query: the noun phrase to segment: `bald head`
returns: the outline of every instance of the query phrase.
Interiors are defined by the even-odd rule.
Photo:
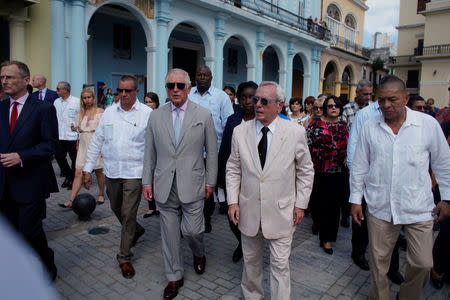
[[[33,76],[32,81],[32,85],[34,88],[38,88],[40,90],[44,89],[46,86],[46,78],[45,76],[40,74],[37,74]]]
[[[207,66],[199,66],[196,72],[195,78],[197,86],[197,90],[199,91],[201,95],[209,89],[211,85],[212,78],[212,74],[210,68]]]

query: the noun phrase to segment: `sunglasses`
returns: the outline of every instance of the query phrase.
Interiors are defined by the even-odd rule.
[[[271,102],[275,102],[279,101],[275,99],[270,99],[258,97],[255,96],[251,98],[252,103],[255,105],[260,101],[263,106],[265,106],[269,104]]]
[[[316,110],[323,110],[323,108],[322,107],[314,106],[313,109]]]
[[[166,88],[170,90],[173,90],[175,87],[176,84],[177,89],[182,90],[185,88],[186,84],[187,83],[173,82],[170,82],[166,83]]]
[[[117,88],[116,91],[120,94],[124,93],[123,92],[127,93],[131,93],[131,92],[135,90],[133,89],[125,89]]]
[[[328,109],[337,108],[339,107],[335,104],[328,104],[327,107]]]

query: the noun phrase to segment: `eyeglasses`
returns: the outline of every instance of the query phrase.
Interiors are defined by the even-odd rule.
[[[116,89],[119,94],[122,94],[123,92],[128,93],[130,93],[136,89],[124,89],[118,88]]]
[[[316,110],[323,110],[323,108],[322,107],[314,106],[313,109]]]
[[[337,108],[339,107],[335,104],[329,104],[328,103],[327,108],[331,109],[333,108]]]
[[[170,90],[173,90],[175,87],[176,84],[177,89],[182,90],[185,88],[186,84],[187,83],[173,82],[170,82],[166,83],[166,88]]]
[[[258,97],[255,96],[251,98],[252,103],[255,105],[260,101],[263,106],[265,106],[269,104],[271,102],[278,102],[278,100],[274,99],[270,99]]]

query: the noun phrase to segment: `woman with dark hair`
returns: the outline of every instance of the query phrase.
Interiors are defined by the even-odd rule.
[[[236,92],[234,87],[228,85],[224,87],[223,90],[229,97],[231,102],[232,103],[234,112],[237,112],[240,108],[241,106],[235,102],[236,98]]]
[[[309,119],[309,116],[304,113],[303,110],[302,99],[300,98],[291,98],[289,102],[289,108],[291,112],[288,116],[291,120],[296,122],[301,125],[303,125],[305,121]]]
[[[340,203],[348,200],[348,178],[346,168],[346,151],[348,136],[347,122],[340,120],[342,114],[343,108],[341,101],[336,96],[329,96],[323,103],[323,117],[311,121],[307,129],[308,142],[315,171],[314,185],[312,195],[311,212],[319,232],[320,244],[327,254],[332,254],[333,250],[331,246],[331,242],[335,242],[339,226],[340,212]]]
[[[152,92],[149,92],[145,94],[144,99],[144,104],[148,106],[154,110],[158,108],[159,106],[159,98],[157,94]],[[155,204],[155,200],[153,198],[153,201],[148,201],[149,210],[143,215],[143,218],[147,218],[152,216],[155,215],[159,215],[160,213]]]
[[[304,108],[305,114],[311,117],[311,116],[313,112],[313,105],[316,98],[312,96],[309,96],[305,98],[304,103]]]
[[[226,164],[231,152],[232,135],[235,127],[237,127],[242,122],[251,120],[255,118],[255,111],[252,99],[256,92],[258,85],[252,81],[242,83],[238,86],[237,95],[238,100],[241,105],[241,109],[232,115],[228,117],[224,131],[218,157],[219,166],[218,167],[218,171],[217,186],[224,189],[226,192],[225,179],[225,174]],[[233,262],[239,261],[242,257],[241,235],[238,227],[231,222],[228,217],[230,228],[237,239],[239,243],[233,254],[232,258]]]

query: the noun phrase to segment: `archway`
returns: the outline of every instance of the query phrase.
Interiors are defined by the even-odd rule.
[[[119,4],[106,4],[97,9],[90,19],[88,26],[88,34],[90,38],[88,42],[88,81],[94,84],[97,88],[102,82],[106,84],[108,88],[116,89],[119,80],[122,75],[132,75],[137,77],[139,90],[138,97],[142,102],[146,92],[147,70],[147,55],[145,48],[147,45],[147,35],[141,23],[136,15],[126,7]]]
[[[303,92],[304,68],[302,60],[299,54],[294,55],[293,64],[293,68],[292,73],[293,71],[292,80],[292,97],[298,97],[303,98]]]
[[[265,50],[263,54],[263,67],[262,80],[265,81],[272,81],[279,82],[279,71],[280,67],[279,60],[278,56],[275,50],[272,46],[268,46]]]
[[[242,41],[236,36],[233,36],[228,39],[224,45],[223,54],[224,59],[223,62],[223,85],[229,85],[233,86],[237,89],[238,85],[242,82],[247,81],[247,73],[246,66],[248,61],[245,47]]]
[[[180,68],[188,72],[193,86],[195,86],[195,73],[198,66],[205,65],[204,56],[205,58],[205,49],[203,40],[196,26],[186,23],[179,23],[173,30],[170,35],[168,44],[170,50],[169,53],[169,69],[174,68]]]
[[[336,94],[335,93],[335,84],[337,77],[337,68],[336,64],[332,61],[331,61],[329,62],[328,62],[325,68],[324,77],[323,90],[323,94],[332,95]]]
[[[352,74],[353,74],[352,70],[350,66],[346,66],[343,72],[341,80],[341,84],[340,97],[344,102],[348,102],[349,101],[350,91],[350,86],[352,82],[353,77]]]

